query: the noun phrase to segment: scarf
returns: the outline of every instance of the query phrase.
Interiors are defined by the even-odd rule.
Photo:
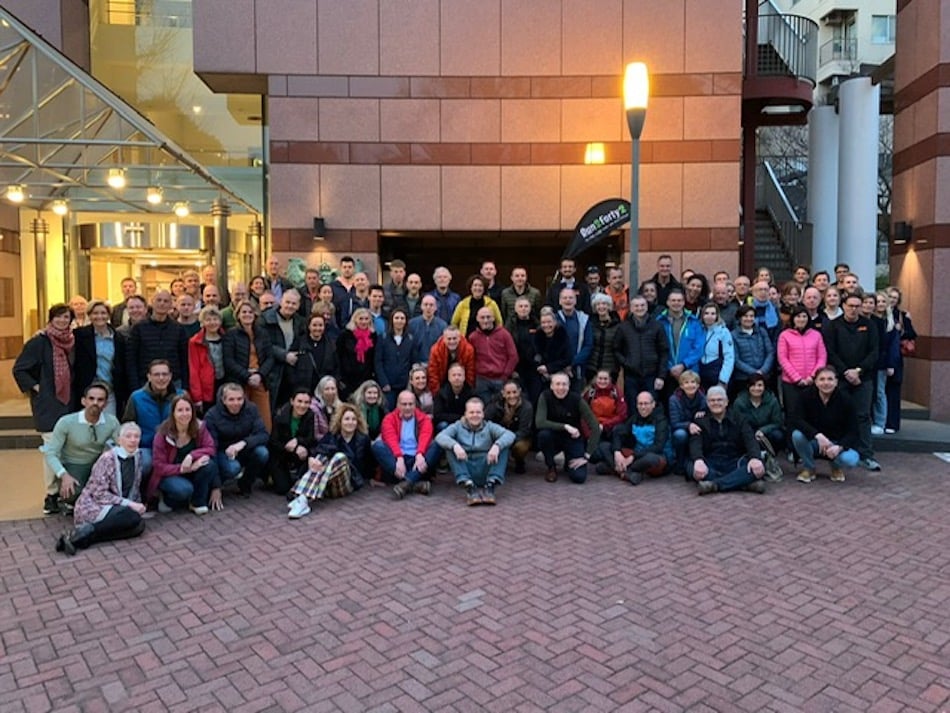
[[[68,327],[63,330],[57,329],[51,322],[44,330],[53,347],[53,367],[56,397],[63,405],[69,405],[71,398],[71,369],[70,365],[75,339],[72,330]]]
[[[356,340],[355,350],[358,363],[365,363],[367,352],[373,347],[372,336],[372,330],[366,329],[354,328],[353,333]]]
[[[753,306],[757,308],[764,307],[764,323],[767,329],[771,329],[777,326],[779,322],[779,316],[778,311],[770,300],[763,303],[753,299]]]

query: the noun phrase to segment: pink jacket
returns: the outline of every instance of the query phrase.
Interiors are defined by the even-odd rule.
[[[181,475],[181,465],[175,462],[178,450],[174,438],[158,432],[152,444],[153,467],[146,491],[145,503],[156,496],[159,485],[162,479],[167,477]],[[203,422],[200,422],[198,431],[196,448],[191,453],[193,461],[205,455],[213,459],[216,454],[215,442]]]
[[[140,502],[141,465],[139,451],[135,452],[135,476],[128,500],[122,497],[120,487],[117,481],[118,459],[114,448],[108,448],[98,459],[94,465],[89,479],[77,499],[74,510],[74,523],[77,525],[96,522],[104,516],[109,507],[123,505],[128,506],[130,502]]]
[[[780,334],[777,346],[778,360],[782,370],[782,382],[794,384],[800,380],[814,376],[817,369],[827,364],[827,353],[821,333],[814,329],[809,328],[803,334],[792,328],[783,330]]]

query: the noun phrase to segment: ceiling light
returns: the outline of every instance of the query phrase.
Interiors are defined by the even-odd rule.
[[[69,212],[68,203],[67,201],[62,199],[53,200],[51,209],[56,215],[61,216],[65,216]]]
[[[185,218],[190,214],[190,210],[188,202],[181,201],[175,203],[174,208],[174,212],[177,217],[181,218]]]
[[[146,198],[148,203],[152,205],[157,205],[163,202],[163,192],[161,188],[153,186],[147,188]]]
[[[22,203],[26,197],[26,186],[19,184],[15,184],[7,187],[5,196],[8,200],[14,203]]]
[[[125,187],[127,183],[125,169],[118,168],[108,170],[107,184],[114,189],[121,189]]]

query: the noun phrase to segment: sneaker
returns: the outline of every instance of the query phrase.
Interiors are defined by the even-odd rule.
[[[466,495],[466,504],[469,506],[476,506],[482,504],[482,498],[476,487],[472,481],[466,481],[462,484],[465,489]]]
[[[189,509],[196,515],[201,516],[208,514],[209,510],[208,506],[199,506],[189,505]]]
[[[288,517],[291,519],[298,519],[308,515],[311,511],[308,500],[303,494],[295,498],[288,513]]]
[[[806,468],[801,470],[798,474],[796,479],[800,482],[805,483],[809,483],[815,480],[815,476],[814,472]]]
[[[630,470],[627,474],[626,478],[630,483],[631,485],[636,486],[640,484],[643,480],[643,476],[642,472],[634,470]]]
[[[765,482],[761,479],[757,479],[750,483],[745,487],[746,491],[758,494],[765,494],[767,487]]]
[[[842,469],[837,467],[833,467],[831,471],[830,480],[833,482],[845,482],[845,474]]]
[[[495,482],[488,482],[486,486],[483,488],[481,498],[482,504],[492,506],[496,504],[495,494],[494,490],[495,486]]]
[[[419,481],[414,484],[413,493],[427,496],[431,494],[431,489],[432,485],[430,481]]]
[[[64,515],[70,516],[73,515],[75,506],[74,503],[60,501],[60,512]]]
[[[393,488],[393,493],[395,498],[400,500],[413,491],[413,483],[406,480],[400,480]]]
[[[762,437],[756,439],[758,443],[761,447],[764,452],[767,453],[773,457],[776,457],[776,452],[768,438],[763,435]]]
[[[897,430],[893,428],[885,428],[884,431],[885,434],[890,435],[894,434],[898,431]]]
[[[556,468],[552,468],[554,467],[548,469],[545,476],[545,480],[550,483],[556,482],[558,478],[558,474]]]
[[[59,496],[58,494],[47,494],[44,500],[43,513],[45,515],[54,515],[60,513]]]
[[[159,497],[157,509],[159,513],[163,514],[167,514],[173,512],[173,509],[165,503],[164,498],[161,494]]]
[[[877,425],[872,425],[870,431],[872,435],[879,436],[884,434],[886,430],[882,427]]]
[[[873,458],[867,458],[862,461],[862,464],[866,470],[874,472],[880,472],[882,469],[881,465]]]
[[[701,496],[714,493],[718,491],[718,485],[714,482],[705,480],[697,481],[697,494]]]
[[[514,464],[513,472],[516,474],[526,474],[526,466],[523,460],[520,461],[516,460]]]

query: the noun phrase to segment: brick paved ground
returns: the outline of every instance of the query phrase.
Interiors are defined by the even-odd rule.
[[[203,520],[186,513],[153,520],[140,541],[98,546],[71,559],[52,552],[57,519],[0,524],[0,710],[13,711],[522,711],[950,711],[950,467],[931,456],[884,454],[885,476],[859,474],[843,485],[782,483],[765,496],[746,494],[698,497],[679,479],[647,483],[637,488],[603,477],[582,486],[544,483],[537,470],[504,488],[496,508],[464,508],[458,491],[443,484],[430,496],[394,503],[382,489],[323,504],[308,519],[289,523],[280,500],[263,492]]]

